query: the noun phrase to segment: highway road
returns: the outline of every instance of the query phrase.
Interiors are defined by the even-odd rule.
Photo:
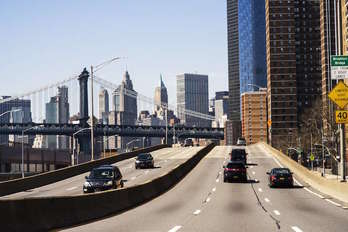
[[[115,163],[120,169],[125,181],[125,187],[146,182],[147,181],[156,178],[172,169],[176,166],[184,162],[198,151],[204,147],[179,147],[175,148],[164,148],[150,153],[154,156],[155,168],[151,169],[135,169],[134,163],[136,159],[132,158]],[[59,196],[70,196],[83,194],[82,189],[83,184],[85,181],[85,176],[90,174],[88,173],[83,173],[83,174],[67,179],[51,184],[34,189],[13,194],[1,197],[0,199],[8,199],[36,197]]]
[[[247,183],[223,183],[223,171],[222,167],[228,160],[228,154],[232,147],[220,146],[215,148],[179,183],[169,191],[149,202],[128,211],[79,226],[65,229],[65,231],[166,231],[170,232],[183,231],[211,232],[220,231],[290,231],[300,232],[311,231],[319,232],[324,231],[348,231],[348,212],[328,201],[320,198],[310,189],[299,184],[293,188],[269,189],[266,172],[274,167],[279,167],[280,163],[264,151],[262,145],[247,146],[249,167],[248,172],[249,179]]]

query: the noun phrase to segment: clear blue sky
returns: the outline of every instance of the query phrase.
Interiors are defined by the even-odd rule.
[[[227,68],[226,0],[126,0],[94,1],[80,0],[32,1],[2,0],[0,4],[0,63],[1,75],[0,95],[15,95],[35,89],[66,78],[81,71],[83,67],[97,64],[116,56],[123,56],[128,58],[118,63],[114,63],[101,70],[98,75],[118,85],[127,66],[136,90],[146,96],[153,97],[154,89],[159,83],[159,76],[162,72],[169,94],[169,103],[175,103],[176,80],[175,75],[186,72],[209,74],[209,86],[211,97],[215,91],[228,90]]]

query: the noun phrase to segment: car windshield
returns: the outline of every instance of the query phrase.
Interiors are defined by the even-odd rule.
[[[139,154],[137,158],[141,160],[146,159],[150,159],[151,157],[151,155],[149,154],[144,154],[146,153],[142,154]]]
[[[242,168],[245,166],[241,163],[228,163],[227,168]]]
[[[275,169],[274,172],[276,174],[290,174],[290,170],[288,169]]]
[[[90,174],[89,178],[97,179],[101,179],[112,178],[113,176],[113,171],[110,169],[97,169],[93,170]]]

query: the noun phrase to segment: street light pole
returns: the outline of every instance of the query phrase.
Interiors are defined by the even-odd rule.
[[[140,141],[140,139],[136,139],[134,140],[133,140],[127,143],[126,146],[126,151],[128,146],[128,145],[134,142],[139,141]]]
[[[18,111],[22,111],[22,109],[17,109],[13,110],[10,110],[5,112],[1,114],[0,113],[0,117],[1,117],[9,113],[17,112]]]
[[[21,164],[21,170],[22,178],[26,177],[24,175],[24,134],[25,132],[37,127],[39,126],[37,125],[32,127],[31,127],[24,130],[22,130],[22,152],[21,159],[22,157]]]
[[[93,162],[94,158],[94,101],[93,84],[94,80],[93,79],[94,76],[93,71],[93,67],[91,64],[91,159]]]
[[[121,59],[121,57],[115,57],[98,65],[92,66],[92,64],[90,68],[91,74],[91,129],[91,159],[93,162],[94,158],[94,96],[93,92],[94,72],[94,68],[96,68],[96,72],[103,68],[106,65],[111,63],[114,61]]]

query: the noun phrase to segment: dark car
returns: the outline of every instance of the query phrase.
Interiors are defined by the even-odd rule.
[[[245,138],[241,137],[237,139],[237,144],[235,145],[240,146],[246,146],[246,142]]]
[[[247,181],[247,174],[246,167],[243,162],[237,161],[231,161],[225,166],[224,167],[224,182],[229,182],[234,180],[239,181]]]
[[[247,163],[247,154],[245,150],[246,149],[233,149],[230,154],[230,160],[233,161],[239,161],[244,163],[245,166]]]
[[[154,160],[151,154],[149,153],[140,153],[136,158],[135,163],[135,167],[136,169],[141,168],[154,168]]]
[[[281,186],[285,186],[292,187],[293,185],[293,178],[292,174],[294,174],[287,168],[274,168],[270,171],[272,172],[267,172],[268,176],[269,174],[269,185],[270,187]]]
[[[83,192],[85,193],[89,193],[93,192],[119,188],[119,187],[123,187],[124,185],[121,173],[118,167],[110,165],[102,165],[102,166],[92,169],[89,176],[86,176],[86,181],[83,186]]]

